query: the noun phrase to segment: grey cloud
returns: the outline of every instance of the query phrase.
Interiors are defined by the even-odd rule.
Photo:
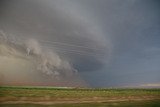
[[[32,38],[38,41],[42,48],[48,49],[53,51],[60,57],[71,63],[72,66],[78,70],[79,75],[90,84],[94,86],[102,87],[130,85],[134,85],[139,83],[144,84],[155,82],[159,82],[159,59],[160,35],[159,37],[160,31],[160,14],[159,8],[160,2],[157,0],[122,0],[124,1],[116,0],[44,0],[46,1],[38,0],[33,1],[29,0],[3,0],[0,4],[0,29],[6,32],[10,35],[13,35],[24,40]]]

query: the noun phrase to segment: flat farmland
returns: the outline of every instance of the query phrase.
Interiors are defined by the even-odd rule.
[[[95,107],[105,107],[109,106],[118,107],[124,106],[128,107],[132,106],[147,107],[153,107],[160,106],[160,89],[101,89],[81,88],[66,88],[46,87],[0,87],[0,106],[3,107],[29,107],[41,107],[45,106],[50,107],[86,107],[90,106]]]

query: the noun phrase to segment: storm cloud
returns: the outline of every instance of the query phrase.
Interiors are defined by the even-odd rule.
[[[10,49],[19,52],[16,54],[22,54],[22,57],[26,58],[24,63],[25,67],[23,66],[19,69],[11,70],[7,70],[13,67],[17,68],[20,62],[13,62],[7,61],[11,64],[8,69],[4,63],[0,63],[0,76],[4,79],[0,81],[6,81],[8,77],[10,81],[13,81],[16,77],[18,82],[23,79],[16,76],[8,76],[11,75],[20,73],[21,77],[25,78],[26,84],[36,81],[40,84],[64,84],[72,82],[74,85],[78,83],[85,86],[88,85],[94,87],[107,87],[140,86],[144,84],[160,84],[160,69],[159,65],[160,61],[160,42],[159,44],[160,36],[160,7],[159,9],[160,2],[157,0],[96,0],[36,0],[0,0],[0,31],[3,32],[9,43],[5,44],[1,40],[1,57],[6,50],[9,54]],[[46,76],[51,74],[55,75],[49,78]],[[3,58],[3,62],[12,59],[6,59]],[[36,71],[41,68],[41,73]],[[12,46],[8,45],[12,43]],[[39,63],[36,66],[35,63]],[[47,75],[43,75],[44,72]],[[15,57],[18,61],[17,57]]]

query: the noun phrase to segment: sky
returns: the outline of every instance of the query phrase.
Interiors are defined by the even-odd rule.
[[[94,87],[160,87],[160,8],[160,4],[159,0],[1,0],[0,3],[0,78],[0,84],[5,85],[40,85],[59,86]]]

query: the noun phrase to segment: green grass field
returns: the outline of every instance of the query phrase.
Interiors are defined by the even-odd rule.
[[[69,88],[63,88],[43,87],[0,87],[0,106],[3,107],[31,107],[45,107],[43,106],[52,107],[90,107],[88,106],[97,107],[113,107],[130,107],[134,106],[139,107],[160,107],[160,89],[89,89]]]

